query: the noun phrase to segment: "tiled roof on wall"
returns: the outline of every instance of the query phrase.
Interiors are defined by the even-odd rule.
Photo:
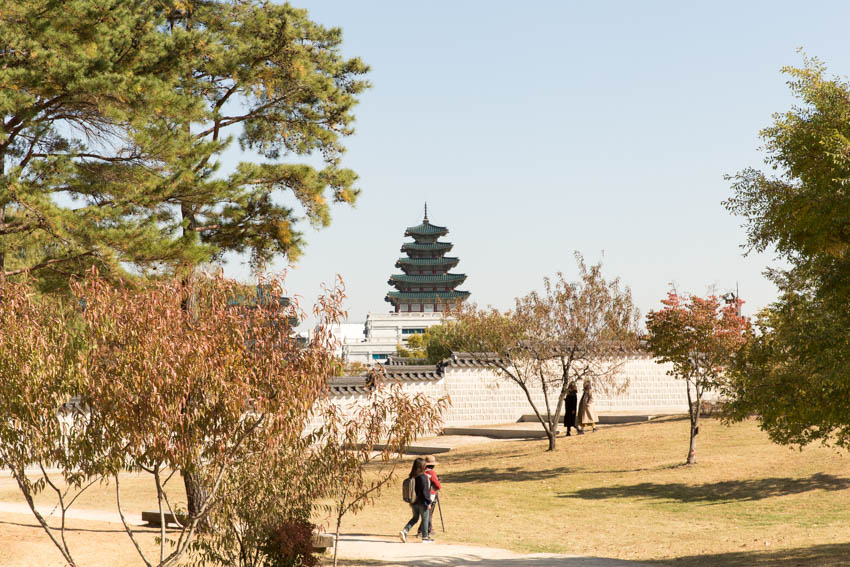
[[[442,375],[438,365],[395,365],[393,366],[384,366],[385,377],[382,381],[386,383],[411,382],[430,382],[440,380]],[[333,378],[328,382],[331,393],[335,395],[364,395],[369,393],[366,376],[342,376]]]

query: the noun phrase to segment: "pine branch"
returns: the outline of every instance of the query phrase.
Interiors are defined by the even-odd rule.
[[[80,254],[64,258],[58,258],[47,260],[33,266],[10,271],[6,271],[3,273],[4,277],[8,277],[17,275],[28,272],[34,271],[56,264],[70,261],[94,254],[94,251],[89,251]]]

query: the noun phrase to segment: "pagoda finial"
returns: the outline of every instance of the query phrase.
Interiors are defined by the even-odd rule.
[[[424,207],[424,217],[423,222],[429,222],[428,219],[427,206],[427,202],[426,200]]]

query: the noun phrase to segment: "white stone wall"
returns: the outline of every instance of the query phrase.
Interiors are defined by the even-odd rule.
[[[446,392],[451,397],[451,405],[445,417],[445,426],[453,427],[517,422],[522,415],[533,412],[525,394],[518,385],[488,368],[476,367],[449,367],[444,370],[443,380]],[[540,408],[544,407],[542,392],[536,391],[534,395],[535,402]]]
[[[445,387],[442,379],[437,381],[403,381],[399,383],[404,394],[409,395],[414,395],[419,393],[423,393],[435,399],[446,395]],[[345,417],[349,419],[354,416],[358,408],[368,402],[368,396],[365,392],[359,394],[349,393],[332,395],[332,402],[342,407],[342,412]],[[314,415],[310,421],[307,428],[308,431],[313,431],[321,425],[321,420]]]
[[[423,392],[436,398],[445,395],[451,397],[451,405],[445,416],[445,427],[512,423],[533,412],[524,392],[509,379],[499,375],[492,369],[479,366],[450,366],[444,369],[442,378],[434,381],[401,381],[403,389],[410,393]],[[632,412],[640,414],[687,412],[687,397],[684,382],[666,374],[671,366],[667,364],[658,364],[650,357],[630,357],[624,361],[617,378],[620,383],[628,381],[628,386],[620,393],[597,390],[595,398],[597,411],[601,414]],[[531,393],[542,414],[545,410],[542,392],[537,388]],[[337,396],[340,403],[349,404],[357,402],[358,396]],[[553,411],[557,400],[550,400]]]
[[[631,357],[626,360],[619,372],[619,380],[627,380],[628,386],[623,392],[597,393],[596,398],[597,412],[625,412],[632,411],[644,413],[651,412],[665,413],[686,412],[688,408],[685,381],[677,379],[665,373],[673,367],[670,363],[659,364],[651,357]]]
[[[492,369],[477,367],[447,367],[444,372],[445,389],[452,399],[452,405],[446,417],[446,426],[480,425],[516,422],[524,415],[532,414],[533,410],[521,388],[509,379],[498,375]],[[687,399],[684,382],[667,375],[670,364],[659,365],[650,357],[636,357],[625,360],[616,379],[619,384],[628,381],[628,385],[623,392],[605,392],[598,388],[595,396],[597,412],[674,413],[687,411]],[[540,412],[545,413],[545,402],[540,388],[532,390],[532,397]],[[554,411],[557,400],[550,397],[551,407]]]

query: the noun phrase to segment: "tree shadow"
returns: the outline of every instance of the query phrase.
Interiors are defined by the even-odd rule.
[[[807,478],[783,478],[777,477],[760,479],[727,481],[694,485],[678,483],[648,483],[583,489],[558,494],[562,498],[579,498],[589,500],[599,500],[617,498],[637,498],[711,503],[727,501],[754,501],[777,496],[803,493],[814,490],[836,491],[850,488],[850,479],[826,474],[815,474]]]
[[[788,549],[766,552],[734,552],[718,554],[687,556],[666,560],[642,561],[647,566],[694,567],[842,567],[850,564],[850,543],[820,545],[803,548]]]
[[[69,533],[81,532],[102,533],[127,533],[123,527],[109,528],[98,528],[100,529],[73,527],[66,526],[64,530]],[[17,522],[5,520],[0,520],[0,525],[6,525],[24,527],[39,530],[44,530],[40,523],[33,522]],[[159,533],[159,529],[145,526],[137,526],[132,526],[134,533],[143,533],[147,532],[154,533]],[[50,525],[51,529],[58,530],[58,526]],[[175,532],[178,530],[170,529],[167,532]]]
[[[512,467],[497,469],[485,467],[462,471],[440,474],[440,480],[449,484],[464,483],[478,483],[507,481],[516,482],[543,480],[549,479],[576,471],[568,467],[559,467],[541,470],[529,470],[519,467]]]

